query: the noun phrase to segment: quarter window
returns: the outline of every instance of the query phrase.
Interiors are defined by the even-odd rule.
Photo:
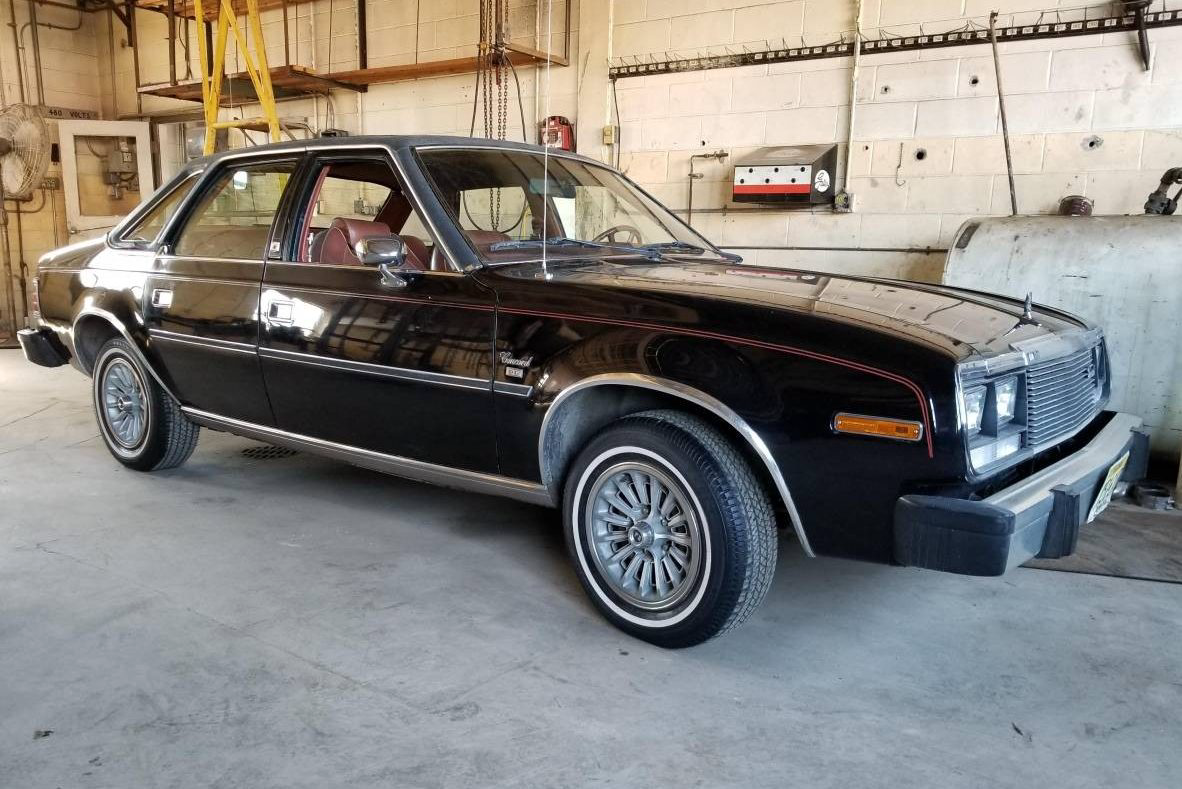
[[[271,228],[282,196],[295,166],[295,162],[272,162],[270,163],[227,168],[217,176],[191,214],[176,240],[175,255],[187,256],[258,260],[264,257]]]

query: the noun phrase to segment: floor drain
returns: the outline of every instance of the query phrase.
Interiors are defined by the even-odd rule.
[[[242,455],[248,458],[259,460],[265,460],[285,458],[300,454],[297,450],[271,445],[262,445],[260,446],[250,447],[242,450]]]

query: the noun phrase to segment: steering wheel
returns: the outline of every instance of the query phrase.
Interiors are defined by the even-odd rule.
[[[642,235],[639,229],[632,225],[625,224],[621,224],[609,228],[599,233],[590,240],[596,243],[600,242],[638,244],[642,241]],[[626,241],[616,238],[617,234],[622,234],[627,233],[630,238]]]

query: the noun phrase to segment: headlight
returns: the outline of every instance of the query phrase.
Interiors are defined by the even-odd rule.
[[[1013,420],[1016,410],[1018,386],[1018,380],[1015,376],[994,383],[997,422],[999,426]]]
[[[987,396],[987,388],[982,386],[967,390],[964,394],[965,428],[971,435],[979,432],[982,426]]]

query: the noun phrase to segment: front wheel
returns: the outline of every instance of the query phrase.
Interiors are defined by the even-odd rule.
[[[185,462],[195,449],[200,428],[186,418],[179,405],[143,368],[129,343],[120,337],[107,342],[99,351],[93,370],[93,397],[100,433],[111,454],[124,465],[137,470],[152,471],[176,467]]]
[[[662,410],[639,413],[618,421],[596,436],[578,456],[566,482],[563,509],[567,544],[583,587],[602,614],[620,629],[659,646],[677,648],[700,643],[741,624],[760,603],[770,586],[777,555],[777,533],[773,511],[763,488],[740,452],[707,422],[681,412]]]

